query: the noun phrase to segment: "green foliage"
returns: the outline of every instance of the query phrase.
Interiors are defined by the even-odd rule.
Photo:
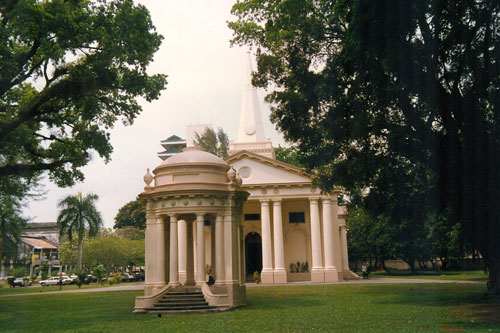
[[[300,167],[303,167],[299,159],[299,151],[297,147],[298,146],[283,147],[282,148],[280,144],[279,146],[274,148],[276,157],[276,159],[287,163],[293,165]]]
[[[18,267],[11,270],[10,274],[17,278],[22,277],[23,277],[27,274],[27,270],[26,267]]]
[[[114,232],[114,235],[121,238],[124,238],[132,240],[144,240],[145,238],[145,230],[138,229],[134,227],[131,226],[118,229]]]
[[[98,198],[98,196],[94,194],[89,194],[83,197],[81,193],[79,193],[75,196],[73,195],[69,195],[61,200],[58,204],[58,206],[61,210],[57,219],[57,226],[59,230],[60,236],[66,235],[69,241],[71,241],[74,234],[78,237],[78,256],[77,269],[79,273],[82,268],[83,239],[85,235],[93,237],[97,234],[102,224],[101,214],[97,210],[94,203]]]
[[[208,152],[218,156],[222,158],[228,156],[229,140],[227,135],[222,128],[218,128],[217,134],[212,128],[206,128],[204,133],[200,136],[197,132],[194,141],[194,145],[204,148]]]
[[[236,3],[231,10],[237,20],[228,24],[234,33],[233,43],[256,46],[258,68],[252,83],[263,88],[273,85],[277,88],[265,98],[273,104],[271,118],[288,141],[297,143],[302,162],[316,177],[323,190],[328,191],[335,185],[343,186],[351,195],[360,189],[371,189],[362,206],[373,216],[381,215],[400,226],[398,232],[407,236],[399,250],[410,257],[418,246],[413,239],[424,240],[419,225],[440,219],[447,222],[435,235],[441,242],[448,238],[462,238],[467,241],[469,250],[477,249],[488,262],[492,292],[500,296],[500,208],[500,159],[494,157],[500,155],[500,77],[499,28],[500,2],[487,1],[459,2],[451,0],[436,2],[417,1],[410,4],[397,0],[311,1],[284,1],[244,0]],[[461,237],[455,237],[453,230],[460,230]]]
[[[60,186],[70,186],[84,178],[81,168],[87,164],[93,151],[109,162],[113,149],[110,142],[110,130],[118,120],[130,125],[142,110],[135,98],[141,97],[147,101],[156,100],[166,84],[166,75],[148,75],[147,69],[160,45],[162,38],[155,30],[148,11],[144,6],[136,5],[130,0],[98,1],[76,0],[72,1],[52,0],[44,1],[20,0],[2,2],[0,9],[2,24],[0,28],[0,209],[0,239],[9,234],[17,238],[20,226],[26,222],[20,211],[20,206],[30,198],[41,195],[37,190],[38,180],[48,172],[50,179]],[[3,246],[0,242],[0,258]]]
[[[147,9],[128,0],[104,1],[44,1],[22,0],[4,4],[0,8],[2,20],[0,51],[2,55],[0,89],[0,178],[13,175],[30,178],[45,170],[49,171],[51,179],[64,187],[84,178],[80,168],[88,162],[91,149],[107,160],[111,157],[112,148],[109,142],[109,130],[119,118],[126,124],[131,124],[141,109],[135,98],[140,96],[148,101],[157,99],[166,82],[164,75],[148,75],[146,70],[161,43],[162,37],[156,33]]]
[[[92,275],[96,277],[98,283],[101,283],[102,279],[106,276],[106,271],[104,267],[102,266],[96,266],[92,271]]]
[[[77,284],[79,289],[80,289],[82,284],[86,283],[87,279],[87,276],[86,272],[80,271],[77,275]]]
[[[123,267],[130,265],[143,266],[145,262],[145,244],[144,239],[134,240],[126,238],[118,237],[111,233],[101,232],[98,236],[92,239],[84,238],[82,245],[82,265],[86,267],[96,267],[102,265],[106,272],[114,271],[117,267]],[[64,264],[75,265],[77,261],[78,249],[77,245],[67,240],[62,243],[60,248],[61,260]]]
[[[119,211],[115,218],[115,225],[112,227],[115,229],[122,229],[128,227],[133,227],[140,230],[144,230],[146,226],[146,210],[145,203],[138,198],[135,200],[129,202],[119,209]]]
[[[48,277],[48,271],[44,270],[42,270],[41,273],[41,280],[46,280]]]

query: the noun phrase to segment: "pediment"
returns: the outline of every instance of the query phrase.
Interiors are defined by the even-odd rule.
[[[235,170],[239,173],[243,180],[243,185],[276,184],[298,184],[311,183],[311,178],[305,173],[303,169],[278,160],[266,157],[247,151],[241,151],[225,158],[226,162],[233,166]]]

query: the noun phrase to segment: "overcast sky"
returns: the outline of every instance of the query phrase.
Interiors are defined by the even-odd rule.
[[[233,20],[230,9],[235,0],[199,0],[179,1],[137,0],[148,8],[158,32],[165,36],[162,45],[149,69],[151,73],[164,73],[168,75],[168,85],[159,99],[151,103],[141,101],[143,111],[131,126],[124,126],[119,122],[111,132],[111,141],[114,148],[111,161],[106,165],[96,154],[90,163],[83,169],[86,179],[72,188],[59,189],[48,181],[44,181],[46,194],[44,200],[33,202],[25,209],[24,214],[34,222],[56,221],[58,213],[57,202],[66,195],[80,192],[84,194],[92,192],[99,196],[97,207],[103,216],[105,227],[111,228],[119,208],[142,192],[145,185],[142,179],[147,168],[154,169],[161,161],[156,154],[161,151],[160,141],[174,134],[186,138],[186,125],[200,123],[211,123],[214,128],[221,127],[228,133],[230,139],[237,139],[240,106],[245,80],[247,49],[238,47],[230,47],[231,32],[227,27],[226,21]],[[271,138],[275,146],[283,142],[280,135],[269,121],[269,106],[263,102],[266,91],[259,91],[259,95],[266,136]]]

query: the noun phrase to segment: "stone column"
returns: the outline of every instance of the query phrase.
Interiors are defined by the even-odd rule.
[[[349,270],[348,252],[347,245],[347,234],[346,225],[342,224],[338,227],[340,227],[340,236],[342,252],[343,256],[342,257],[342,261],[343,271],[345,271]]]
[[[153,213],[148,212],[146,216],[145,246],[145,296],[153,295],[153,286],[157,281],[156,253],[157,249],[156,244],[156,218]],[[67,272],[67,266],[66,269]]]
[[[287,283],[287,273],[284,264],[284,256],[283,233],[282,217],[281,204],[281,199],[273,199],[273,219],[274,241],[274,257],[275,261],[274,274],[274,283]]]
[[[193,239],[193,221],[186,221],[186,242],[187,246],[186,251],[186,278],[185,285],[195,285],[194,272],[194,262]]]
[[[179,271],[179,281],[181,284],[185,284],[186,278],[186,256],[187,246],[186,221],[184,220],[178,220],[178,239]]]
[[[169,284],[172,286],[178,286],[179,284],[178,258],[178,241],[177,220],[177,216],[174,214],[170,216],[170,279]]]
[[[204,215],[206,214],[200,213],[196,213],[197,219],[197,265],[196,284],[199,285],[204,282],[206,282],[205,275],[205,252],[204,229]]]
[[[262,242],[262,246],[263,268],[261,274],[261,283],[274,283],[273,271],[272,262],[271,236],[270,221],[269,204],[269,200],[261,200],[261,222]]]
[[[330,198],[323,198],[322,201],[323,225],[323,240],[325,263],[324,273],[325,277],[325,282],[334,282],[339,280],[338,272],[335,265],[334,254],[334,228],[332,216],[332,207]]]
[[[320,223],[318,202],[318,198],[310,198],[310,207],[311,229],[312,260],[311,281],[314,282],[324,282],[324,272],[322,263],[321,238]]]
[[[224,233],[223,214],[217,214],[215,224],[215,253],[216,259],[215,276],[216,284],[223,284],[224,282],[224,250]]]
[[[161,215],[156,219],[157,221],[157,272],[158,276],[157,282],[160,284],[166,284],[166,270],[165,241],[165,226],[164,219]]]

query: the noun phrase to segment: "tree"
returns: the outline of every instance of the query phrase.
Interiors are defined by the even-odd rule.
[[[145,203],[138,198],[135,200],[129,202],[120,208],[115,218],[115,225],[112,227],[115,229],[120,229],[128,227],[134,227],[140,230],[144,230],[146,226],[146,210]]]
[[[145,238],[145,230],[142,229],[138,229],[132,226],[128,226],[130,227],[126,227],[118,229],[114,232],[114,235],[120,238],[123,238],[133,240],[144,240]]]
[[[298,143],[300,160],[310,170],[314,170],[318,181],[327,192],[333,185],[342,185],[349,191],[359,188],[371,188],[366,200],[380,199],[390,220],[410,225],[446,215],[444,232],[451,230],[456,223],[460,223],[460,232],[471,248],[479,250],[489,267],[489,291],[500,296],[500,208],[497,203],[500,198],[500,121],[500,75],[499,2],[484,0],[471,2],[455,1],[415,1],[410,3],[392,0],[311,1],[282,1],[244,0],[236,3],[231,10],[238,20],[229,24],[234,32],[233,43],[256,45],[258,69],[253,78],[253,84],[263,87],[273,84],[278,88],[265,98],[274,105],[271,118],[288,141]]]
[[[4,239],[9,236],[13,237],[17,241],[19,241],[21,232],[20,231],[21,227],[28,223],[26,219],[22,217],[21,206],[22,208],[21,202],[16,198],[12,196],[7,194],[7,195],[0,192],[0,262],[3,257],[3,247]]]
[[[197,133],[195,134],[194,145],[204,148],[208,152],[218,156],[222,158],[228,156],[229,139],[226,133],[219,127],[217,133],[211,128],[206,128],[204,132],[201,136]]]
[[[94,237],[98,232],[103,222],[100,214],[95,207],[95,202],[98,198],[98,196],[94,194],[89,194],[83,197],[80,192],[76,196],[70,195],[61,200],[57,206],[63,210],[61,210],[57,219],[57,225],[61,237],[66,235],[70,242],[75,234],[78,238],[78,253],[77,272],[82,271],[82,264],[83,242],[84,236]]]
[[[296,146],[285,147],[281,147],[281,145],[278,145],[280,146],[274,148],[276,157],[276,159],[295,166],[302,167],[298,157],[299,152]]]
[[[136,5],[130,0],[96,1],[76,0],[72,1],[54,0],[43,1],[29,0],[13,0],[0,3],[0,37],[0,192],[9,194],[21,201],[37,184],[37,180],[47,171],[51,180],[61,186],[69,186],[84,179],[81,169],[91,158],[93,151],[109,162],[112,151],[109,131],[119,119],[125,124],[131,124],[142,109],[136,100],[137,96],[149,101],[159,98],[160,91],[166,86],[166,76],[162,74],[149,75],[146,71],[161,43],[162,36],[156,33],[148,11],[144,6]]]

